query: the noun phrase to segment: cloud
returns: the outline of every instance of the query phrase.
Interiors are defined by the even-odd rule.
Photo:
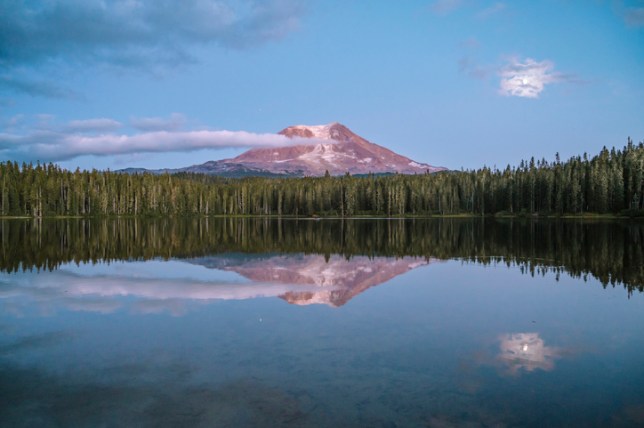
[[[42,80],[34,80],[22,78],[18,78],[7,76],[0,76],[0,89],[4,88],[6,92],[21,93],[34,96],[57,99],[77,99],[82,98],[79,94],[72,90],[64,88],[56,84]],[[0,37],[0,67],[3,63],[2,52],[2,37]]]
[[[459,71],[474,79],[483,80],[487,78],[490,74],[490,70],[480,65],[470,57],[464,55],[458,62]]]
[[[9,278],[11,274],[0,274],[0,307],[5,313],[12,303],[16,305],[13,309],[21,314],[39,307],[47,314],[61,310],[67,310],[108,314],[127,307],[146,313],[166,311],[179,316],[190,303],[206,303],[218,300],[243,300],[260,298],[277,297],[290,292],[314,292],[320,290],[319,286],[308,284],[300,285],[291,283],[226,281],[217,278],[218,272],[213,272],[209,280],[186,277],[185,278],[156,275],[151,271],[146,278],[144,270],[137,270],[145,275],[138,277],[127,274],[129,264],[136,266],[139,262],[129,263],[117,262],[100,273],[90,271],[79,274],[78,267],[68,267],[42,275],[34,273]],[[15,343],[4,348],[0,345],[0,353],[26,348],[27,344]],[[181,268],[191,269],[183,262],[175,262]],[[101,268],[101,264],[91,266],[97,270]],[[119,272],[119,267],[125,267],[125,272]]]
[[[624,19],[627,25],[634,27],[640,27],[644,26],[644,7],[633,7],[631,8],[627,8],[624,12]]]
[[[523,61],[515,57],[509,59],[508,63],[498,71],[501,78],[499,91],[500,95],[530,98],[538,98],[541,93],[548,84],[560,82],[569,82],[577,80],[575,76],[559,73],[554,71],[554,63],[548,60],[541,61],[537,61],[531,58],[527,58]]]
[[[22,114],[18,114],[13,116],[7,120],[2,124],[3,127],[8,128],[13,128],[19,126],[24,119],[24,115]]]
[[[493,70],[493,68],[481,65],[475,58],[482,47],[481,43],[474,37],[470,37],[459,44],[464,53],[462,57],[457,61],[459,72],[478,80],[483,80],[487,79]]]
[[[115,120],[107,118],[95,118],[97,119],[78,120],[74,120],[69,122],[67,126],[67,130],[73,132],[91,132],[112,131],[121,128],[123,125],[119,122]]]
[[[432,12],[438,15],[444,15],[448,14],[452,12],[461,6],[464,0],[435,0],[430,7]]]
[[[282,135],[265,133],[255,133],[243,131],[211,130],[206,129],[181,131],[175,130],[165,130],[141,132],[132,134],[111,132],[123,126],[120,122],[107,118],[69,121],[67,125],[60,127],[55,124],[52,117],[48,115],[40,115],[34,125],[30,128],[25,126],[14,132],[0,132],[0,158],[22,161],[37,161],[45,162],[66,160],[85,155],[106,156],[167,152],[184,152],[207,149],[270,147],[277,147],[295,144],[316,143],[317,139],[290,138]],[[157,124],[154,118],[146,118],[150,127],[155,124],[161,127],[162,119]],[[177,122],[185,120],[182,115],[176,114],[169,117]]]
[[[482,19],[484,20],[492,17],[500,13],[506,9],[507,5],[501,2],[497,2],[492,5],[480,11],[476,16],[478,19]]]
[[[545,345],[544,340],[540,337],[539,333],[527,333],[512,333],[504,334],[499,337],[500,347],[498,357],[507,367],[509,375],[516,376],[524,372],[531,372],[539,369],[545,371],[550,371],[554,369],[555,364],[555,360],[562,356],[562,350],[555,347]]]
[[[464,40],[460,43],[460,47],[465,49],[472,50],[476,50],[480,48],[481,44],[477,39],[473,37],[469,37],[469,38]]]
[[[148,63],[160,55],[166,59],[181,57],[188,53],[190,45],[211,43],[240,48],[280,38],[297,27],[303,8],[300,0],[185,0],[179,3],[169,0],[67,0],[47,1],[42,0],[30,2],[6,1],[0,7],[0,25],[3,34],[0,40],[0,65],[11,66],[61,58],[90,62],[135,59]]]
[[[185,0],[179,3],[170,0],[36,0],[28,2],[10,0],[0,2],[0,68],[14,75],[46,66],[58,71],[69,66],[104,64],[121,68],[133,68],[147,70],[156,67],[167,67],[194,61],[194,51],[198,47],[212,44],[237,49],[243,49],[279,39],[298,28],[304,9],[304,0]],[[74,96],[73,92],[47,82],[6,77],[0,79],[0,86],[12,91],[53,98],[69,98]]]
[[[169,118],[157,117],[131,118],[130,121],[130,125],[135,128],[142,131],[172,131],[177,130],[185,124],[186,120],[184,115],[177,113],[172,113]]]

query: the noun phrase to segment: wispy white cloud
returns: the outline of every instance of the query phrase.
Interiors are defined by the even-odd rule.
[[[470,37],[464,40],[459,44],[461,48],[467,49],[470,50],[476,50],[480,48],[481,47],[481,43],[474,37]]]
[[[68,123],[66,127],[68,131],[73,132],[96,132],[113,131],[118,129],[123,126],[120,122],[113,119],[105,118],[94,118],[96,119],[77,120],[73,120]]]
[[[480,19],[487,19],[499,14],[507,8],[506,4],[501,2],[497,2],[492,5],[488,7],[484,8],[484,9],[477,13],[476,17]]]
[[[436,0],[431,4],[430,8],[432,12],[438,15],[445,15],[450,13],[459,8],[463,4],[463,0]]]
[[[41,115],[35,124],[28,126],[24,125],[10,132],[0,132],[0,158],[23,161],[40,161],[45,162],[66,160],[85,155],[104,156],[114,156],[147,153],[174,152],[186,152],[204,149],[275,147],[306,143],[316,143],[315,139],[288,138],[282,135],[266,133],[255,133],[243,131],[214,130],[202,129],[180,131],[176,130],[149,131],[129,133],[115,131],[123,126],[120,122],[107,118],[80,120],[71,121],[62,126],[57,126],[50,115]]]
[[[509,59],[507,64],[500,69],[499,74],[501,78],[499,90],[500,94],[506,96],[513,96],[529,98],[538,98],[548,84],[578,80],[573,76],[560,73],[554,71],[554,63],[548,60],[538,61],[531,58],[527,58],[523,61],[515,57]]]
[[[19,126],[20,124],[24,119],[24,115],[22,114],[17,114],[6,120],[2,123],[2,126],[6,128],[13,128]]]
[[[490,74],[490,69],[477,63],[473,58],[468,56],[463,56],[465,57],[460,58],[458,62],[459,71],[474,79],[482,80],[487,79]]]
[[[475,37],[470,37],[460,43],[460,47],[463,51],[463,56],[457,61],[459,72],[477,80],[486,80],[495,69],[486,65],[482,65],[477,59],[482,46],[480,42]]]
[[[142,131],[172,131],[180,129],[185,124],[186,120],[185,116],[179,113],[173,113],[168,117],[144,117],[140,118],[134,117],[130,119],[130,125],[135,128]]]
[[[460,9],[468,9],[475,18],[482,20],[487,19],[499,14],[507,9],[507,4],[500,1],[495,2],[484,7],[476,12],[475,11],[480,2],[465,0],[434,0],[429,7],[432,13],[443,16],[450,14]]]

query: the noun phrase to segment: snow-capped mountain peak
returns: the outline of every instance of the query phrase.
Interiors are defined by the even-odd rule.
[[[382,173],[420,174],[436,172],[446,169],[415,161],[396,153],[382,146],[372,143],[358,135],[340,123],[333,122],[325,125],[294,125],[281,130],[278,134],[292,139],[292,143],[281,147],[251,149],[234,158],[212,161],[176,170],[166,170],[170,172],[189,172],[231,176],[246,176],[250,175],[269,176],[323,176],[327,171],[332,175]]]
[[[290,137],[299,136],[299,137],[310,138],[323,139],[325,140],[337,138],[339,136],[339,132],[336,128],[340,123],[334,122],[324,125],[295,125],[287,128],[280,132],[282,135],[286,135]]]
[[[352,174],[383,173],[399,173],[412,174],[438,171],[444,169],[417,162],[376,144],[370,142],[354,133],[347,127],[337,122],[324,125],[294,125],[281,130],[279,134],[291,138],[324,140],[329,142],[316,142],[312,144],[295,144],[279,148],[261,149],[252,149],[228,161],[232,163],[237,163],[254,168],[287,174],[298,171],[304,175],[323,175],[327,171],[333,175],[340,175],[348,172]]]

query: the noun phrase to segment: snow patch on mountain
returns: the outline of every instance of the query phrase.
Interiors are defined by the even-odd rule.
[[[383,173],[420,174],[436,172],[446,169],[415,161],[396,153],[382,146],[372,143],[356,134],[340,123],[334,122],[324,125],[296,125],[288,127],[277,133],[288,138],[291,143],[281,147],[251,149],[234,158],[208,162],[173,171],[180,172],[193,172],[217,175],[240,176],[256,175],[265,176],[323,176],[327,171],[332,175],[356,174]]]
[[[341,133],[338,129],[338,126],[343,126],[337,122],[333,122],[328,124],[322,125],[296,125],[288,127],[287,129],[297,130],[296,131],[303,136],[305,135],[310,138],[314,138],[326,140],[335,140],[339,138]]]

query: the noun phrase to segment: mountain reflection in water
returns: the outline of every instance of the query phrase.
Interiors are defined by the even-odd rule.
[[[644,224],[640,222],[563,220],[453,219],[327,219],[320,221],[289,219],[239,218],[133,219],[109,219],[25,220],[0,220],[0,271],[11,272],[28,269],[55,269],[66,263],[147,260],[158,258],[175,260],[226,257],[231,254],[284,256],[293,255],[323,256],[327,264],[322,266],[318,257],[309,267],[320,270],[316,275],[326,281],[331,279],[323,273],[341,258],[363,263],[358,257],[376,258],[385,257],[391,259],[385,264],[378,264],[379,276],[364,282],[359,276],[369,276],[367,270],[356,270],[356,282],[364,284],[353,288],[369,288],[371,282],[384,281],[408,269],[406,264],[384,268],[391,260],[412,257],[425,261],[454,259],[483,264],[501,263],[519,266],[522,272],[533,275],[548,272],[584,278],[591,276],[597,278],[604,287],[622,285],[631,293],[644,290]],[[254,280],[317,283],[306,271],[309,262],[301,258],[302,269],[291,270],[286,266],[269,268],[265,266],[248,264],[243,267],[237,264],[240,273]],[[342,305],[347,299],[340,296],[327,296],[327,304]],[[317,297],[302,295],[286,299],[314,302]]]
[[[257,283],[274,284],[282,284],[290,286],[289,290],[278,296],[290,303],[299,305],[318,304],[325,304],[336,307],[342,306],[352,298],[371,287],[378,285],[417,267],[427,264],[431,261],[407,256],[402,258],[356,256],[349,259],[336,255],[325,257],[314,255],[282,255],[263,258],[244,258],[214,257],[199,260],[199,264],[235,272]]]
[[[428,264],[427,260],[410,257],[398,258],[357,256],[349,259],[334,255],[326,259],[322,255],[290,255],[249,256],[239,255],[168,261],[124,262],[96,265],[66,265],[48,275],[31,274],[9,278],[7,273],[0,276],[0,299],[7,300],[25,299],[25,309],[35,302],[45,306],[61,306],[67,309],[108,313],[120,309],[128,298],[134,299],[133,310],[146,313],[165,311],[179,315],[189,302],[205,302],[213,300],[240,300],[267,297],[278,297],[296,305],[323,304],[335,307],[341,306],[360,293],[417,267]],[[238,276],[231,278],[221,274],[234,271]],[[178,274],[167,276],[174,271]]]
[[[441,426],[641,426],[644,397],[642,294],[644,273],[644,225],[634,222],[450,219],[291,220],[263,219],[124,219],[0,220],[0,426],[285,426]]]

